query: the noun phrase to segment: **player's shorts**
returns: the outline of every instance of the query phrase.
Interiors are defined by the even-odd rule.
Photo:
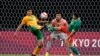
[[[72,35],[72,37],[67,41],[71,44],[72,44],[74,40],[74,35]],[[67,35],[70,35],[70,32],[67,32]]]
[[[63,40],[67,39],[67,34],[62,32],[58,32],[54,31],[56,32],[52,32],[50,36],[50,38],[56,39],[59,38]]]
[[[43,35],[41,31],[35,27],[34,26],[30,26],[30,30],[32,33],[33,34],[37,37],[37,40],[39,40],[43,39]]]

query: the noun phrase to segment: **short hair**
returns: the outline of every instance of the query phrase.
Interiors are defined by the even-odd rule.
[[[33,9],[29,7],[29,8],[26,9],[26,11],[31,10]]]
[[[56,14],[60,14],[62,13],[58,11]]]
[[[27,11],[32,10],[33,13],[33,11],[31,7],[30,7],[28,8],[24,11],[24,17],[27,13]]]
[[[78,18],[79,17],[78,13],[73,13],[74,16]]]
[[[59,11],[58,10],[55,14],[56,17],[57,14],[61,14],[62,17],[62,13]]]

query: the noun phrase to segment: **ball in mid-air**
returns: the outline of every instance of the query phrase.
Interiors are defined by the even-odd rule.
[[[41,19],[47,19],[48,18],[48,14],[46,12],[42,12],[40,15]]]

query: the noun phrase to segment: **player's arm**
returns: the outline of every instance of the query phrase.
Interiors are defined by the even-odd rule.
[[[66,20],[64,26],[61,27],[61,31],[63,32],[67,32],[68,28],[68,24]]]
[[[61,30],[62,32],[66,32],[67,30],[68,24],[66,20],[62,21],[64,22],[64,25],[62,26],[56,27],[57,30]]]
[[[17,32],[21,29],[24,24],[26,24],[26,20],[27,21],[25,17],[24,17],[22,21],[17,28],[14,34],[14,36],[15,36]]]
[[[21,29],[24,24],[22,23],[21,23],[16,30],[14,34],[14,36],[15,36],[17,32]]]
[[[52,19],[51,24],[49,21],[47,25],[48,31],[52,32],[55,31],[56,31],[55,26],[55,21],[53,20]]]
[[[37,18],[37,22],[40,23],[48,23],[48,21],[44,20],[38,20]]]
[[[38,23],[48,23],[48,21],[46,21],[40,20],[42,21],[38,21]]]
[[[54,29],[56,30],[60,30],[62,28],[60,27],[56,27],[55,24],[55,20],[52,20],[51,24]]]

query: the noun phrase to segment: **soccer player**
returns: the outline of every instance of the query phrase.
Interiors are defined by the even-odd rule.
[[[63,26],[68,27],[68,24],[65,19],[63,19],[60,12],[57,12],[55,18],[52,20],[51,25],[52,26],[52,29],[50,29],[52,32],[48,38],[48,41],[46,46],[46,53],[45,53],[45,56],[49,56],[49,49],[50,49],[51,45],[53,39],[57,39],[59,37],[60,39],[62,39],[62,40],[66,40],[67,37],[67,34],[65,33],[66,31],[65,30],[68,30],[66,29],[64,30],[63,32],[62,29]],[[50,28],[51,28],[51,27]],[[65,31],[65,32],[64,31]]]
[[[24,17],[23,18],[21,23],[18,27],[15,33],[14,32],[14,36],[16,36],[16,33],[21,29],[23,25],[27,25],[32,33],[33,34],[36,36],[38,43],[38,45],[32,53],[32,56],[36,56],[39,52],[41,49],[43,45],[43,35],[41,31],[40,31],[42,28],[42,26],[38,25],[38,20],[36,16],[32,14],[32,9],[29,8],[26,12],[26,16]]]
[[[77,56],[79,56],[80,55],[78,51],[73,45],[74,36],[76,32],[77,32],[81,25],[81,21],[79,16],[76,12],[75,14],[74,12],[73,17],[70,24],[69,23],[68,29],[68,33],[67,31],[68,37],[66,41],[68,47],[69,45],[69,47],[73,53]],[[71,53],[70,52],[70,54],[71,54]]]

